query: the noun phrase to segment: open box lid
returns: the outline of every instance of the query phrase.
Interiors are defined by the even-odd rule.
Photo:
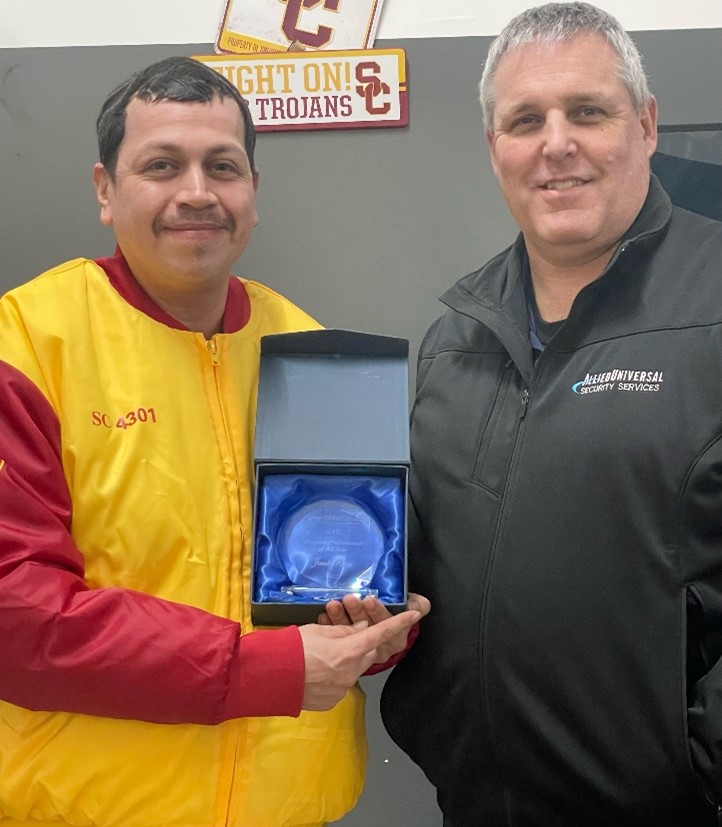
[[[407,464],[409,459],[408,412],[408,340],[347,330],[331,329],[262,336],[255,442],[255,462],[322,462]]]

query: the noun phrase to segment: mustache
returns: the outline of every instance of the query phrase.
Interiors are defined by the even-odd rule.
[[[178,229],[188,226],[225,229],[231,233],[235,230],[236,224],[233,218],[229,216],[223,216],[213,211],[195,211],[191,212],[180,212],[172,218],[156,218],[152,225],[155,232],[167,229],[171,230]]]

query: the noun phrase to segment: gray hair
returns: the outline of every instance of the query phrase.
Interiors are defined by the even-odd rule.
[[[493,81],[501,59],[511,50],[533,42],[553,43],[572,39],[578,35],[590,32],[598,33],[607,40],[618,56],[618,70],[620,78],[627,88],[637,111],[641,110],[650,98],[649,88],[640,53],[631,38],[625,31],[617,19],[607,12],[585,2],[569,2],[565,3],[550,3],[526,10],[510,21],[491,45],[485,64],[480,85],[480,97],[486,129],[490,131],[493,127],[495,96]]]

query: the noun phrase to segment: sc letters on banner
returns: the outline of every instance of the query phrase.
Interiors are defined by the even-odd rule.
[[[217,56],[199,56],[195,58],[221,74],[235,86],[248,102],[257,132],[323,129],[388,127],[402,127],[408,123],[408,98],[405,50],[395,48],[374,50],[295,52]]]

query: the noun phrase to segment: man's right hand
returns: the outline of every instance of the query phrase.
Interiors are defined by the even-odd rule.
[[[340,701],[363,673],[376,661],[376,649],[390,639],[405,632],[421,619],[421,612],[413,610],[400,613],[370,627],[364,621],[351,625],[326,626],[317,624],[309,624],[299,627],[304,648],[305,678],[303,709],[317,711],[329,710]]]

